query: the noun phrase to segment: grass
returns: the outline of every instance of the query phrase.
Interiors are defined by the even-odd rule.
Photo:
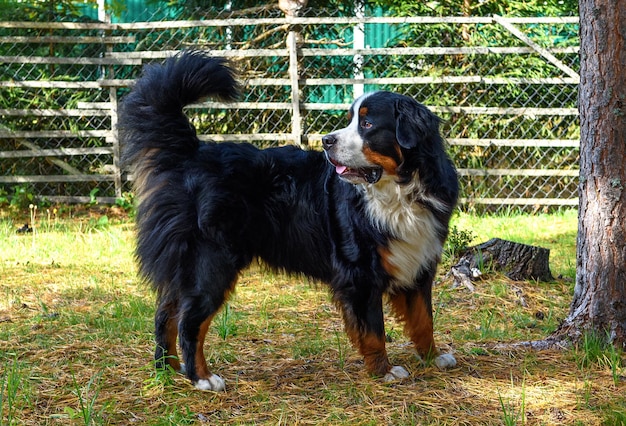
[[[476,292],[452,287],[442,272],[432,294],[436,313],[435,336],[441,347],[454,351],[459,366],[443,373],[431,365],[423,365],[408,348],[401,325],[387,319],[390,359],[408,369],[412,377],[401,383],[385,384],[366,375],[362,361],[343,332],[342,322],[323,286],[253,268],[242,274],[235,294],[213,323],[205,349],[210,365],[227,381],[227,393],[198,392],[181,375],[152,369],[154,295],[137,280],[133,254],[133,226],[126,218],[56,217],[46,225],[45,214],[32,234],[15,234],[23,220],[0,219],[0,425],[132,424],[145,425],[218,424],[470,425],[481,424],[623,424],[626,419],[626,387],[621,352],[596,342],[591,335],[586,343],[567,351],[493,351],[494,342],[540,339],[552,332],[567,313],[574,285],[576,216],[572,211],[548,215],[480,217],[461,214],[453,218],[458,230],[472,230],[475,244],[495,236],[550,248],[552,274],[561,277],[550,283],[514,282],[492,272],[476,283]],[[520,306],[518,289],[522,292],[528,306]]]

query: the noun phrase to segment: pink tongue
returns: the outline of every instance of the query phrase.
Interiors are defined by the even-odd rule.
[[[344,173],[347,168],[346,166],[340,165],[341,166],[336,166],[336,172],[337,174],[341,174]]]

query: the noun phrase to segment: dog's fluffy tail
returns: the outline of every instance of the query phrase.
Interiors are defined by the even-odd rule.
[[[234,71],[224,59],[212,58],[200,51],[186,51],[167,60],[164,64],[147,66],[131,91],[120,104],[119,126],[123,152],[122,161],[134,174],[134,192],[137,199],[137,242],[136,255],[139,262],[140,275],[150,282],[158,294],[159,300],[167,299],[169,292],[176,293],[178,286],[190,278],[184,274],[194,266],[185,264],[193,258],[190,253],[193,237],[197,232],[197,221],[193,220],[193,205],[183,187],[183,174],[185,161],[194,157],[200,145],[195,129],[183,112],[184,106],[209,96],[226,100],[233,100],[238,95],[238,86]]]
[[[211,97],[226,100],[233,100],[238,96],[239,88],[234,72],[225,59],[209,57],[205,52],[189,50],[168,59],[163,65],[149,65],[144,68],[142,76],[137,80],[133,89],[123,100],[121,104],[118,124],[123,148],[123,165],[132,166],[142,162],[151,160],[162,168],[168,164],[179,165],[178,159],[189,157],[198,149],[199,143],[195,130],[183,112],[183,107],[207,97]]]

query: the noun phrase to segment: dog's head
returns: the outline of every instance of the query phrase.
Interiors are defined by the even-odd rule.
[[[442,151],[443,147],[439,132],[439,119],[424,106],[407,96],[383,91],[378,91],[359,97],[352,105],[348,114],[349,126],[322,137],[322,142],[328,160],[334,166],[339,177],[349,182],[375,184],[386,175],[402,183],[410,180],[417,166],[415,157],[430,157],[438,155],[432,151]]]

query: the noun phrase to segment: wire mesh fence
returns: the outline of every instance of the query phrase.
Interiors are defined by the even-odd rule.
[[[345,112],[356,95],[373,90],[392,90],[412,96],[443,118],[442,129],[459,172],[462,190],[462,209],[497,210],[514,205],[529,209],[577,204],[579,126],[577,109],[578,61],[577,18],[412,18],[316,16],[316,10],[307,11],[299,18],[284,18],[279,11],[264,10],[253,17],[190,13],[184,19],[114,24],[75,22],[0,22],[0,116],[0,187],[7,197],[27,186],[32,193],[51,201],[114,201],[130,188],[127,174],[119,168],[119,145],[116,134],[117,103],[146,63],[160,61],[184,48],[199,48],[232,59],[245,86],[240,101],[230,104],[208,102],[190,107],[187,111],[203,139],[248,141],[264,147],[296,142],[317,149],[322,135],[345,125]],[[154,16],[171,19],[171,15],[156,11]]]

